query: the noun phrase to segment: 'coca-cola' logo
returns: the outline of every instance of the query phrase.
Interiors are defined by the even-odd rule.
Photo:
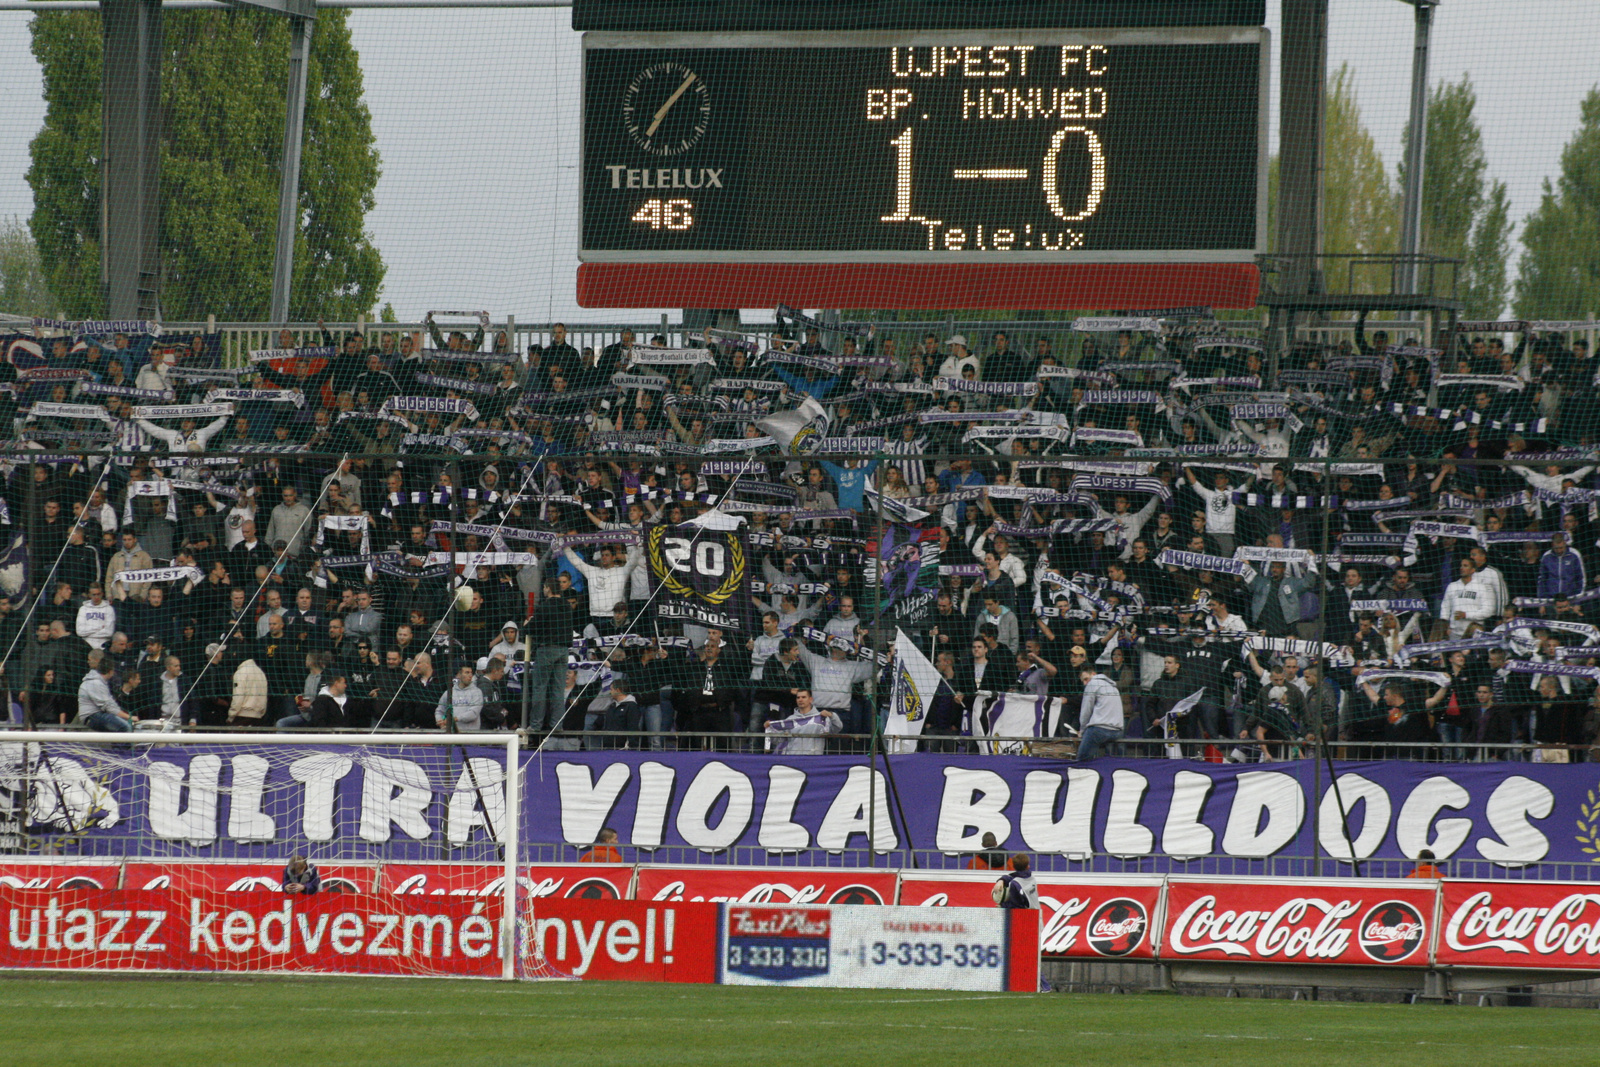
[[[852,884],[835,891],[827,900],[827,904],[872,905],[880,905],[884,903],[877,891],[868,886],[860,884]]]
[[[1091,901],[1089,897],[1069,897],[1065,902],[1041,893],[1040,899],[1042,922],[1040,937],[1040,951],[1046,955],[1063,955],[1068,953],[1077,942],[1082,926],[1073,920],[1089,908]]]
[[[1217,911],[1217,897],[1204,893],[1187,906],[1172,924],[1169,947],[1176,955],[1193,955],[1215,951],[1234,958],[1331,960],[1341,958],[1348,948],[1352,931],[1344,922],[1358,912],[1361,902],[1346,900],[1329,901],[1313,897],[1294,897],[1270,912],[1263,910]]]
[[[573,898],[599,900],[620,900],[621,896],[616,886],[606,879],[598,877],[589,877],[574,883],[563,896],[567,898]]]
[[[1421,914],[1410,904],[1401,901],[1389,900],[1373,906],[1361,920],[1358,933],[1358,944],[1369,957],[1380,963],[1395,963],[1406,959],[1421,948],[1426,939],[1426,926]]]
[[[1571,893],[1548,906],[1508,907],[1494,908],[1494,895],[1487,890],[1470,895],[1453,913],[1445,925],[1444,940],[1449,949],[1460,952],[1497,950],[1512,954],[1555,956],[1600,956],[1600,894],[1589,892]],[[1581,921],[1592,906],[1598,913],[1589,921]]]
[[[797,887],[783,883],[757,883],[738,895],[727,894],[687,897],[691,901],[707,901],[723,903],[778,903],[809,904],[818,903],[828,887],[808,884]],[[664,885],[651,898],[655,901],[681,901],[686,899],[687,887],[685,881],[675,880]],[[850,886],[838,891],[835,896],[856,891],[877,894],[863,886]],[[829,903],[872,903],[872,900],[830,900]]]
[[[1149,924],[1146,909],[1137,901],[1126,898],[1117,898],[1105,902],[1095,909],[1088,922],[1087,945],[1097,954],[1110,957],[1120,957],[1130,955],[1144,942]]]

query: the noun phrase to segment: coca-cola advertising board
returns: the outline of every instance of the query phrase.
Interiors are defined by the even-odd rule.
[[[410,863],[383,865],[378,891],[423,895],[492,896],[502,893],[504,882],[504,866],[500,864],[429,864]],[[628,898],[633,869],[630,865],[604,864],[572,864],[523,867],[519,869],[519,877],[528,893],[535,897],[569,897],[598,900],[620,900]]]
[[[88,861],[71,863],[0,863],[0,887],[15,889],[117,889],[122,874],[120,863],[110,862],[97,864]]]
[[[1153,959],[1162,878],[1083,876],[1036,874],[1040,906],[1040,952],[1047,957],[1077,957],[1103,959]],[[927,907],[994,907],[990,889],[1004,871],[906,871],[901,874],[900,904]]]
[[[585,979],[663,982],[715,983],[719,906],[706,903],[661,903],[603,900],[554,896],[527,901],[522,919],[529,927],[531,941],[558,972]]]
[[[1600,971],[1600,886],[1591,883],[1447,881],[1443,883],[1437,958],[1438,964],[1464,967],[1567,968]]]
[[[721,984],[1036,992],[1038,988],[1038,913],[1031,910],[961,908],[929,909],[893,906],[874,908],[744,904],[723,905],[724,923],[717,979]]]
[[[498,900],[340,893],[298,896],[266,892],[192,892],[168,890],[0,890],[0,906],[9,935],[0,945],[0,968],[329,973],[498,977],[502,972],[498,937],[500,909]]]
[[[680,866],[676,867],[640,867],[633,898],[648,901],[670,900],[754,903],[831,905],[844,904],[886,905],[895,903],[898,872],[842,868],[809,868]]]
[[[173,890],[181,893],[240,892],[280,892],[283,863],[198,863],[190,861],[175,861],[170,863],[132,862],[126,864],[121,887],[130,890]],[[377,866],[372,864],[317,863],[323,890],[332,893],[371,893],[378,875]]]
[[[1275,881],[1247,879],[1223,881],[1172,878],[1168,880],[1164,934],[1157,951],[1162,959],[1307,964],[1427,966],[1436,892],[1435,882],[1397,879]]]

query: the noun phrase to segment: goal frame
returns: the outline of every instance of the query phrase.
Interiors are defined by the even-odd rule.
[[[0,732],[0,745],[49,744],[123,746],[191,745],[252,746],[323,746],[370,747],[386,745],[411,746],[438,746],[504,748],[506,763],[506,816],[500,842],[504,852],[502,899],[503,916],[499,934],[502,957],[501,980],[516,981],[517,918],[516,895],[520,850],[521,783],[519,758],[522,745],[520,734],[427,734],[405,735],[329,733],[283,733],[259,734],[141,731],[119,732],[58,730]]]

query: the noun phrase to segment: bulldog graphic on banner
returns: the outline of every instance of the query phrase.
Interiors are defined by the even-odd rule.
[[[645,556],[652,575],[660,586],[656,612],[658,617],[718,627],[731,633],[749,633],[752,629],[753,604],[750,593],[748,555],[740,529],[744,519],[714,509],[678,526],[657,525],[651,528],[645,539]]]

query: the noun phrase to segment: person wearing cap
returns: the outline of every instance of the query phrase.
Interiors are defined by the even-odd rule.
[[[489,658],[502,657],[507,663],[518,662],[525,659],[525,650],[520,637],[520,628],[515,621],[507,620],[502,628],[500,638],[488,651]]]
[[[1071,725],[1069,712],[1080,707],[1085,687],[1081,677],[1082,669],[1089,664],[1090,656],[1087,648],[1081,644],[1074,644],[1067,651],[1067,664],[1060,669],[1055,681],[1063,700],[1063,708],[1068,713],[1063,715],[1058,727],[1058,736],[1068,736],[1067,727]]]
[[[144,637],[143,648],[139,654],[136,663],[136,669],[142,668],[145,663],[161,664],[165,661],[166,651],[162,637],[154,633]]]
[[[1080,741],[1078,755],[1079,760],[1093,759],[1123,737],[1124,719],[1121,697],[1114,683],[1109,676],[1098,673],[1094,665],[1087,662],[1079,673],[1084,686],[1079,716]]]
[[[961,379],[963,368],[971,367],[977,377],[981,369],[978,360],[969,354],[967,340],[963,334],[955,334],[946,343],[951,353],[944,359],[939,368],[938,377]]]
[[[348,703],[347,687],[348,683],[346,675],[337,671],[326,671],[325,682],[318,694],[304,713],[286,716],[278,720],[276,725],[280,729],[303,727],[312,727],[325,730],[346,726],[345,710]]]

